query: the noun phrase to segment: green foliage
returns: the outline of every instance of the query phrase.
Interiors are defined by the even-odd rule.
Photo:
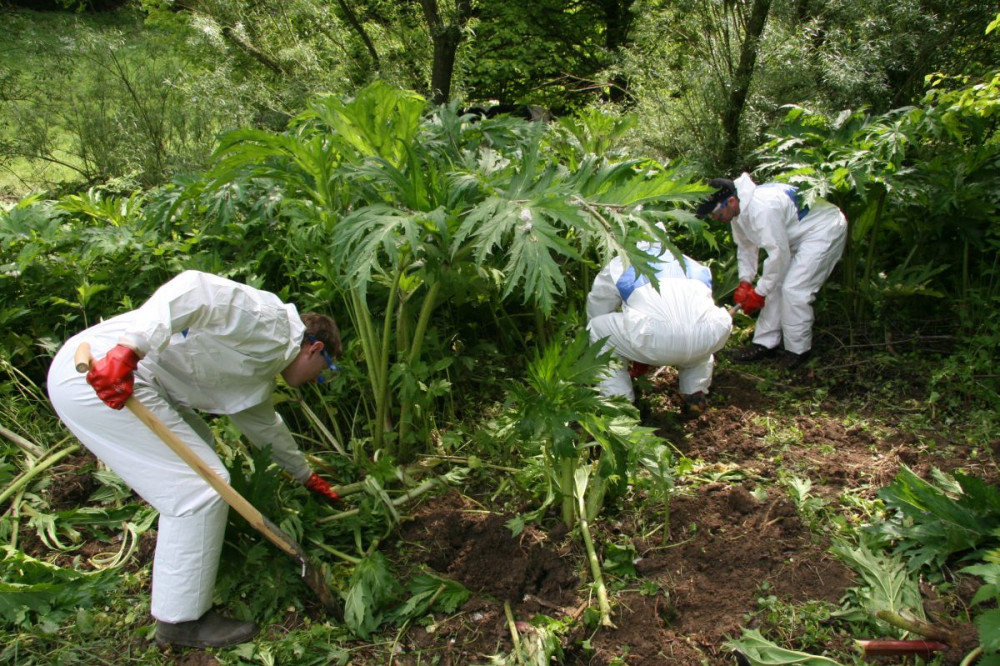
[[[965,79],[933,77],[921,106],[895,110],[875,117],[858,110],[828,117],[794,106],[760,151],[763,172],[778,174],[807,191],[807,197],[824,196],[844,208],[852,227],[842,264],[846,310],[856,316],[873,313],[877,316],[911,302],[925,307],[926,301],[914,297],[965,298],[973,288],[994,290],[994,244],[1000,229],[995,225],[996,144],[991,120],[997,107],[997,84],[973,84]]]
[[[982,32],[997,11],[986,2],[947,4],[917,0],[888,4],[871,1],[839,0],[817,4],[771,3],[765,30],[757,45],[757,63],[739,126],[741,153],[735,163],[721,163],[725,136],[722,127],[743,48],[747,48],[746,21],[752,3],[703,2],[693,7],[650,0],[636,3],[632,9],[644,19],[635,23],[631,37],[636,47],[624,50],[616,69],[628,78],[630,95],[643,121],[638,140],[646,153],[689,161],[705,174],[722,175],[755,166],[752,151],[781,117],[783,105],[794,104],[834,117],[845,108],[869,108],[879,115],[917,102],[922,97],[924,77],[937,71],[981,76],[997,62],[998,42]]]
[[[345,603],[345,622],[354,634],[366,639],[377,629],[384,619],[384,613],[381,609],[398,594],[398,585],[390,572],[388,563],[380,552],[374,552],[363,560],[354,570],[351,577]]]
[[[993,551],[987,556],[988,562],[961,568],[960,573],[981,577],[984,583],[977,591],[971,602],[971,606],[979,608],[979,613],[975,615],[974,622],[979,633],[979,641],[987,658],[997,659],[1000,654],[1000,610],[992,606],[1000,600],[1000,555],[1000,551]],[[984,604],[991,607],[986,610],[981,609]]]
[[[532,103],[565,108],[581,98],[578,81],[593,80],[615,55],[607,50],[608,13],[603,10],[611,3],[581,2],[571,6],[555,0],[482,2],[467,44],[458,64],[460,75],[458,83],[470,98],[478,100],[496,100],[501,104]]]
[[[694,223],[691,215],[678,210],[678,203],[696,198],[703,191],[670,170],[647,160],[612,160],[586,151],[593,147],[605,149],[628,123],[590,113],[573,126],[578,141],[566,142],[566,133],[552,133],[559,151],[545,151],[550,136],[544,126],[503,118],[471,123],[458,117],[455,105],[431,110],[420,96],[376,82],[349,99],[318,97],[281,135],[254,130],[233,131],[221,139],[215,168],[160,211],[159,227],[179,218],[192,225],[206,215],[205,228],[220,237],[233,221],[241,224],[240,238],[259,232],[264,245],[274,247],[273,257],[300,255],[308,266],[292,277],[319,287],[311,298],[344,301],[368,378],[373,409],[370,432],[372,447],[406,459],[427,438],[435,412],[449,399],[455,379],[440,377],[469,365],[439,347],[427,350],[426,341],[452,339],[465,323],[441,318],[444,310],[460,305],[465,319],[478,317],[497,301],[516,301],[538,318],[551,314],[560,298],[572,297],[579,308],[578,263],[621,253],[645,272],[651,259],[635,248],[636,241],[653,238],[671,248],[670,230]],[[251,262],[267,282],[289,282],[286,268],[278,263],[261,265],[260,244],[233,246],[238,262]],[[533,335],[548,335],[540,320]],[[263,195],[271,205],[258,205]]]
[[[759,630],[753,629],[744,629],[741,638],[725,642],[727,647],[740,653],[751,666],[783,666],[787,665],[810,666],[839,666],[839,662],[825,657],[806,653],[781,647],[775,643],[763,637]]]
[[[43,632],[54,632],[63,621],[76,616],[79,609],[90,608],[99,603],[118,583],[118,575],[113,571],[86,574],[52,565],[33,558],[8,545],[1,546],[4,554],[0,564],[3,581],[0,586],[0,624],[26,627],[38,624]]]
[[[39,28],[32,14],[5,12],[9,34],[17,36],[17,45],[0,58],[0,74],[7,77],[6,94],[1,94],[0,152],[9,160],[18,160],[29,187],[60,186],[66,181],[86,184],[107,183],[117,190],[151,186],[164,181],[172,173],[205,164],[216,133],[237,119],[250,117],[237,103],[206,83],[212,67],[190,40],[198,35],[192,31],[174,33],[142,28],[141,16],[123,11],[97,21],[58,13],[47,14],[47,23]],[[59,35],[72,35],[58,41]]]
[[[998,529],[1000,525],[1000,490],[978,478],[959,472],[949,475],[935,470],[935,483],[922,479],[907,467],[903,466],[893,483],[880,491],[879,496],[893,512],[885,522],[871,528],[871,532],[895,540],[895,551],[906,556],[911,570],[917,570],[926,565],[937,568],[956,558],[963,559],[976,558],[983,550],[997,547]]]
[[[421,618],[433,610],[438,610],[443,613],[450,614],[455,613],[458,608],[467,601],[471,593],[458,582],[427,574],[421,574],[411,579],[407,584],[406,591],[408,595],[406,601],[390,614],[389,620],[398,625],[403,626],[413,620]]]
[[[862,539],[856,548],[842,541],[833,545],[830,550],[860,576],[860,586],[849,588],[845,608],[838,616],[854,623],[856,627],[869,627],[872,632],[900,636],[900,629],[874,617],[878,611],[906,612],[925,620],[922,600],[917,577],[907,567],[907,563],[901,556],[884,553],[874,541]]]
[[[822,653],[836,638],[839,628],[835,620],[836,607],[832,602],[810,601],[803,604],[785,601],[775,594],[771,584],[765,580],[760,586],[756,601],[757,606],[752,615],[748,615],[747,622],[759,625],[761,633],[778,637],[777,644],[793,645],[804,651]]]
[[[498,424],[500,436],[529,445],[525,452],[538,452],[546,498],[539,512],[555,497],[561,498],[563,521],[571,527],[577,519],[593,520],[607,501],[621,496],[630,478],[634,478],[641,466],[650,471],[655,484],[664,488],[664,498],[672,486],[672,457],[652,429],[639,427],[633,406],[619,400],[607,400],[595,388],[610,361],[610,352],[601,352],[601,344],[591,344],[585,330],[572,335],[565,332],[536,353],[526,369],[525,381],[510,385],[506,409]],[[594,475],[589,481],[584,515],[576,511],[574,496],[576,482],[574,475],[578,469],[593,466]]]
[[[608,543],[604,549],[602,566],[605,571],[616,576],[623,578],[635,577],[637,573],[635,564],[637,557],[636,549],[630,541],[625,543]]]
[[[907,557],[906,565],[910,573],[924,571],[935,576],[945,567],[955,562],[977,562],[960,569],[960,573],[982,577],[984,582],[971,601],[973,620],[979,632],[980,643],[988,659],[996,659],[1000,640],[1000,617],[992,605],[999,597],[1000,568],[997,548],[1000,531],[1000,494],[994,486],[980,479],[959,472],[949,475],[934,469],[934,482],[925,481],[904,466],[892,484],[879,492],[879,496],[892,512],[888,521],[869,527],[867,531],[882,539],[890,539],[897,557]],[[909,609],[919,608],[919,595],[914,586]]]
[[[158,239],[142,226],[144,196],[136,194],[120,198],[93,190],[81,195],[70,195],[59,201],[46,201],[33,197],[26,198],[8,210],[0,210],[0,319],[5,325],[0,336],[5,354],[35,382],[40,384],[47,362],[37,354],[36,343],[52,353],[61,341],[103,317],[115,315],[120,304],[145,300],[165,278],[171,261],[180,258],[173,253],[186,246],[183,240],[171,238]]]

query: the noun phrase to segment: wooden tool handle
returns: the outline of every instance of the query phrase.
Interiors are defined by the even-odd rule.
[[[159,437],[169,448],[214,489],[222,496],[224,500],[256,529],[287,554],[303,559],[304,553],[300,545],[278,528],[234,489],[214,470],[144,405],[133,396],[129,396],[124,406]],[[92,362],[89,343],[80,343],[74,355],[74,363],[78,372],[84,373],[90,369]]]
[[[91,347],[89,342],[83,342],[78,346],[74,356],[74,364],[77,372],[82,373],[88,372],[92,364]]]

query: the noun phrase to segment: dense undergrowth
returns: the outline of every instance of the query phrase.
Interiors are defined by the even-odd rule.
[[[476,498],[511,510],[515,532],[556,512],[578,546],[580,577],[595,603],[577,619],[593,631],[613,623],[615,584],[629,558],[602,540],[601,519],[641,485],[668,526],[671,492],[696,466],[629,405],[600,400],[591,388],[606,360],[584,339],[582,305],[595,269],[616,253],[649,270],[635,242],[652,239],[709,260],[720,301],[733,289],[733,260],[725,230],[706,228],[688,210],[705,189],[685,168],[623,154],[616,147],[631,125],[594,110],[546,126],[505,118],[472,121],[452,105],[432,109],[421,96],[376,83],[349,98],[317,97],[281,131],[239,129],[222,136],[211,169],[122,196],[100,189],[54,198],[30,197],[5,208],[0,217],[0,339],[2,436],[3,660],[17,663],[123,662],[166,663],[171,658],[150,647],[145,610],[150,532],[155,516],[60,428],[45,398],[44,371],[60,341],[97,320],[137,305],[168,277],[187,267],[211,271],[274,291],[287,300],[337,316],[346,340],[344,370],[335,383],[298,391],[282,388],[280,407],[319,470],[342,485],[345,510],[330,513],[248,451],[223,418],[211,424],[236,487],[315,556],[324,559],[346,609],[343,624],[320,615],[290,561],[236,522],[227,543],[218,596],[239,616],[287,628],[215,657],[228,663],[346,663],[361,649],[391,655],[395,638],[433,613],[452,614],[469,595],[460,585],[427,571],[401,578],[386,550],[412,503],[442,488],[481,489]],[[828,367],[808,380],[811,396],[781,384],[788,379],[766,371],[759,381],[796,411],[839,391],[848,419],[867,420],[873,405],[896,418],[898,429],[941,429],[991,455],[996,433],[996,225],[992,219],[995,145],[985,118],[997,91],[959,87],[931,91],[925,107],[879,116],[848,114],[832,119],[794,109],[762,153],[769,168],[845,207],[853,223],[850,249],[818,306],[828,349],[842,351],[846,369],[863,363],[865,375]],[[903,472],[851,520],[810,501],[806,482],[788,480],[787,491],[812,529],[844,538],[842,550],[868,577],[847,610],[882,608],[915,612],[914,580],[976,576],[986,583],[968,610],[980,629],[986,664],[997,652],[995,522],[1000,503],[991,486],[960,474],[920,479]],[[744,636],[741,650],[758,663],[795,663],[772,642],[775,636]],[[963,159],[961,187],[944,177]],[[943,330],[925,322],[948,316]]]

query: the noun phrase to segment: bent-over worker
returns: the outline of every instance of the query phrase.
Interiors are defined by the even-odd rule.
[[[335,370],[332,360],[341,354],[340,334],[334,320],[322,314],[300,314],[275,295],[207,273],[186,270],[160,287],[141,307],[97,324],[68,340],[55,357],[48,373],[48,391],[56,412],[78,439],[160,513],[152,579],[151,613],[156,620],[156,640],[160,643],[199,647],[221,647],[248,641],[256,632],[255,624],[231,619],[211,608],[229,506],[222,497],[131,412],[121,407],[133,395],[227,482],[229,474],[214,451],[212,430],[196,411],[227,415],[255,447],[270,446],[273,460],[327,502],[339,499],[330,484],[312,471],[271,400],[277,374],[292,388],[317,380],[323,372]],[[86,377],[74,368],[74,353],[83,342],[90,343],[95,361]]]
[[[748,316],[759,312],[752,343],[734,353],[732,359],[738,362],[751,362],[774,356],[782,343],[785,348],[778,362],[787,369],[795,368],[807,360],[812,348],[813,302],[817,293],[842,255],[847,234],[847,220],[839,208],[820,198],[808,207],[804,206],[795,187],[781,183],[755,184],[747,172],[734,181],[723,178],[712,179],[708,184],[716,190],[696,209],[696,214],[730,224],[736,245],[740,283],[734,294],[734,301]],[[760,248],[767,254],[756,283]]]
[[[607,337],[606,347],[612,348],[622,361],[614,365],[600,384],[602,395],[621,395],[634,402],[635,396],[627,362],[656,366],[672,365],[678,368],[679,389],[688,415],[695,416],[704,410],[714,369],[714,353],[725,345],[732,327],[732,318],[725,309],[716,306],[712,294],[710,269],[687,257],[683,257],[684,265],[669,251],[663,251],[658,244],[643,243],[639,248],[657,259],[654,263],[658,287],[618,257],[609,262],[595,278],[587,303],[588,328],[592,343]]]

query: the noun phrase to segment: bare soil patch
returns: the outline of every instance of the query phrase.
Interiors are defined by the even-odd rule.
[[[815,601],[837,604],[856,582],[853,573],[829,552],[830,541],[804,524],[794,503],[777,482],[779,469],[810,481],[812,495],[831,503],[847,492],[869,497],[893,479],[902,463],[923,474],[933,467],[949,470],[960,467],[988,478],[998,477],[990,456],[978,464],[964,443],[948,441],[942,433],[903,434],[886,425],[887,436],[877,437],[863,427],[849,424],[834,398],[808,410],[782,405],[761,388],[761,379],[737,367],[717,369],[710,410],[694,421],[682,421],[674,374],[664,368],[646,381],[640,403],[646,424],[654,426],[686,456],[702,462],[695,479],[681,483],[672,502],[669,535],[653,529],[663,518],[657,503],[637,498],[609,510],[597,520],[598,543],[627,541],[635,548],[637,579],[612,580],[615,628],[589,628],[579,621],[563,640],[565,665],[735,664],[725,641],[740,635],[762,589],[788,603]],[[592,600],[585,596],[589,579],[580,542],[551,522],[514,537],[504,524],[512,516],[494,514],[472,499],[453,493],[424,502],[399,534],[404,551],[411,553],[412,562],[464,583],[475,595],[455,616],[439,618],[431,627],[411,627],[402,638],[395,663],[488,664],[492,655],[510,653],[514,641],[503,607],[506,601],[525,636],[533,630],[525,624],[539,612],[553,618],[577,617]],[[945,655],[944,664],[956,664],[976,644],[974,632],[968,631],[965,643]],[[948,618],[959,610],[943,606],[932,589],[927,589],[927,608]],[[809,386],[812,370],[789,374],[789,382]],[[851,637],[843,636],[834,648],[850,650]]]

